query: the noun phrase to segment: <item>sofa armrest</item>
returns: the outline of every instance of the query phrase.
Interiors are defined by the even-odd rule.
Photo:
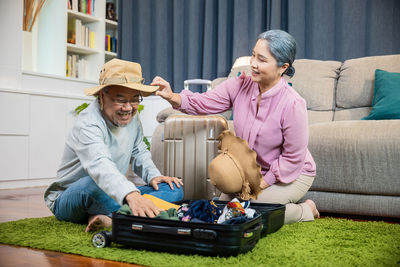
[[[164,123],[160,123],[156,128],[153,133],[151,140],[150,150],[151,152],[153,162],[163,175],[164,165]]]
[[[170,115],[181,114],[185,114],[180,111],[172,108],[173,107],[168,107],[162,110],[158,113],[156,118],[157,122],[161,123],[165,122],[165,121]]]

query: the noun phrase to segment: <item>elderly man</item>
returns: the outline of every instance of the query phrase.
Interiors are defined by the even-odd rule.
[[[67,139],[61,164],[57,174],[57,179],[46,191],[44,196],[47,206],[59,220],[81,223],[87,223],[86,232],[103,227],[111,226],[111,213],[118,210],[122,204],[127,203],[135,216],[155,217],[160,211],[152,201],[142,196],[142,194],[149,194],[170,202],[178,201],[183,198],[182,181],[174,177],[162,176],[151,159],[151,155],[143,141],[142,129],[137,110],[143,96],[151,95],[159,87],[144,85],[140,65],[136,63],[114,59],[104,64],[100,74],[99,86],[85,90],[86,95],[93,95],[98,97],[86,110],[81,112]],[[137,187],[125,177],[130,163],[134,172],[143,178],[147,185]]]

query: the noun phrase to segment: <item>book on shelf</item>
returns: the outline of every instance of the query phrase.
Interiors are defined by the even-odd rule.
[[[68,9],[69,9],[76,12],[80,12],[85,14],[94,16],[95,14],[95,0],[67,0],[68,2]]]
[[[71,44],[76,44],[76,38],[75,23],[76,23],[74,19],[68,19],[67,32],[67,42]]]
[[[117,53],[117,39],[114,37],[112,37],[111,42],[111,51]]]
[[[107,34],[105,37],[105,51],[112,52],[117,52],[117,41],[116,37],[112,37],[111,35]]]
[[[68,21],[67,40],[68,43],[77,45],[78,46],[90,48],[95,48],[95,32],[90,30],[90,28],[84,25],[82,25],[82,21],[79,19],[70,18]]]
[[[68,77],[75,78],[79,78],[86,79],[87,75],[87,70],[88,64],[86,59],[82,58],[79,57],[79,55],[73,54],[68,54],[67,58],[66,67],[66,76]]]
[[[75,19],[75,30],[76,38],[76,42],[75,44],[79,46],[81,46],[82,42],[81,37],[82,39],[81,31],[82,27],[82,23],[81,20],[77,19]]]
[[[95,33],[94,31],[90,31],[89,36],[89,47],[94,49],[95,47]]]

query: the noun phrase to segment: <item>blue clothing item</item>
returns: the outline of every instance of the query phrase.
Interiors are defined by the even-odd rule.
[[[125,176],[132,158],[132,171],[142,178],[148,186],[152,178],[162,175],[151,160],[151,153],[147,150],[147,146],[143,141],[143,133],[138,114],[135,115],[130,123],[124,127],[117,127],[103,117],[99,105],[98,101],[94,101],[90,106],[80,113],[66,141],[65,147],[58,172],[56,181],[49,186],[45,193],[45,201],[47,206],[53,211],[55,200],[74,183],[83,177],[90,176],[103,191],[121,206],[126,195],[134,191],[140,190],[131,182]]]
[[[87,223],[89,216],[101,214],[111,216],[111,213],[120,209],[121,205],[110,197],[95,183],[91,177],[86,176],[73,183],[63,192],[60,195],[55,202],[54,207],[54,214],[58,220],[74,222],[75,223]],[[150,186],[138,186],[142,194],[149,194],[157,197],[169,202],[179,201],[183,199],[183,188],[177,188],[174,183],[174,190],[172,190],[167,183],[159,183],[159,190],[154,190],[154,188]]]
[[[222,214],[222,210],[213,202],[215,201],[203,200],[198,200],[194,201],[189,204],[189,208],[184,214],[184,216],[189,216],[192,223],[194,219],[197,219],[201,221],[209,223],[213,223],[218,220],[219,216]]]

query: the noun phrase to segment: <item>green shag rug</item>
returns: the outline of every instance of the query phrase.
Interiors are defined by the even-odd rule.
[[[323,218],[313,222],[292,224],[283,226],[280,230],[259,240],[254,249],[250,252],[233,257],[225,258],[194,255],[182,255],[159,252],[129,249],[114,243],[108,248],[94,248],[91,243],[93,233],[84,233],[85,226],[66,222],[60,222],[53,217],[26,219],[0,224],[0,243],[76,254],[91,257],[138,264],[149,266],[250,266],[400,266],[400,225],[381,222],[362,222],[343,219]]]

